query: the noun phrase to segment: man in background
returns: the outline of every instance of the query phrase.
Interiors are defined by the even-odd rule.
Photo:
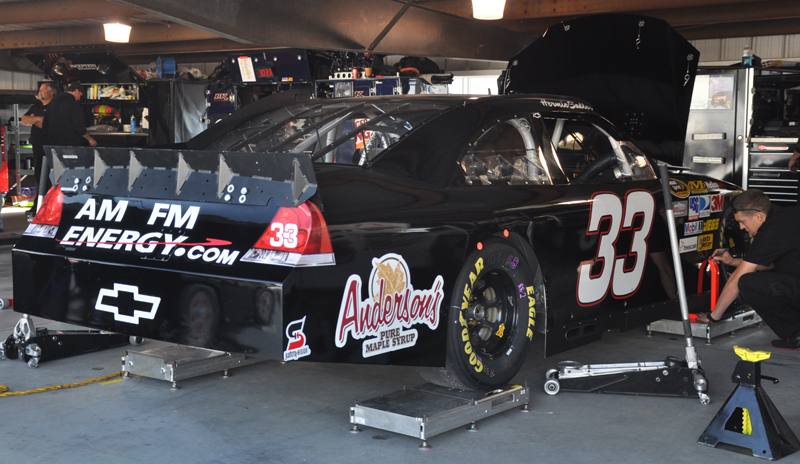
[[[37,97],[38,101],[21,117],[21,123],[27,126],[31,126],[31,136],[30,141],[33,149],[35,180],[38,193],[45,194],[49,188],[49,177],[44,186],[38,184],[41,178],[42,162],[44,155],[44,145],[49,143],[48,137],[43,128],[43,123],[49,109],[49,105],[53,98],[57,93],[57,88],[53,82],[45,82],[40,85]],[[27,213],[30,220],[35,215],[37,203],[38,195],[34,200],[34,206]]]
[[[78,102],[83,94],[82,86],[76,82],[72,82],[65,87],[64,92],[56,95],[50,103],[51,107],[45,120],[44,126],[49,137],[50,144],[56,146],[82,146],[85,139],[92,147],[97,146],[97,142],[87,132],[85,114]]]

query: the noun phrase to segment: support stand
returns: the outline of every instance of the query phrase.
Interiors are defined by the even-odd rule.
[[[225,352],[181,345],[171,345],[166,347],[143,351],[134,351],[128,350],[122,360],[122,371],[125,377],[136,375],[171,382],[171,391],[180,389],[177,382],[183,380],[217,372],[223,372],[222,377],[227,379],[230,375],[229,370],[265,360],[236,353]]]
[[[508,386],[485,393],[459,390],[427,383],[420,386],[397,391],[361,402],[356,402],[355,406],[350,408],[351,433],[359,433],[359,426],[372,427],[418,438],[422,440],[419,450],[431,450],[427,440],[432,436],[466,425],[469,432],[478,432],[476,421],[524,405],[521,412],[528,412],[529,390],[526,386]]]
[[[0,359],[21,359],[27,363],[29,367],[36,368],[41,361],[54,360],[128,344],[134,338],[124,334],[109,333],[93,330],[76,330],[52,331],[45,328],[36,328],[28,315],[24,315],[16,324],[12,333],[4,342],[0,343]]]
[[[762,378],[778,383],[778,379],[761,375],[761,360],[769,358],[770,353],[762,351],[756,352],[737,347],[733,347],[743,360],[738,362],[732,376],[732,381],[738,385],[699,439],[698,444],[737,451],[743,451],[756,457],[775,460],[800,450],[800,443],[782,416],[767,395],[761,385]]]

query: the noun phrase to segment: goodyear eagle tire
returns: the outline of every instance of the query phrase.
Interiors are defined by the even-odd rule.
[[[493,239],[484,243],[483,249],[472,253],[468,258],[455,283],[448,319],[446,368],[416,368],[427,381],[445,386],[473,390],[493,389],[509,382],[523,365],[526,356],[529,342],[533,336],[536,290],[533,276],[522,254],[502,240]]]

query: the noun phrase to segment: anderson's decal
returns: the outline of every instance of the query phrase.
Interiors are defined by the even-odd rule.
[[[311,350],[307,345],[306,337],[303,331],[306,317],[289,323],[286,328],[286,336],[288,341],[286,350],[283,355],[283,361],[286,362],[296,360],[311,354]]]
[[[373,267],[368,284],[368,293],[366,299],[362,300],[362,282],[360,276],[355,274],[349,277],[344,292],[335,334],[336,347],[345,347],[349,336],[358,340],[365,339],[362,345],[362,357],[368,357],[415,346],[419,332],[411,326],[423,324],[432,330],[437,328],[439,323],[439,310],[443,297],[443,278],[437,275],[430,290],[415,290],[411,284],[408,266],[402,256],[391,253],[372,260]]]
[[[624,298],[636,292],[643,277],[648,247],[647,241],[653,222],[655,207],[655,200],[650,192],[643,190],[632,190],[627,193],[624,202],[614,193],[604,192],[597,193],[593,196],[587,236],[599,235],[596,255],[594,259],[582,262],[579,267],[579,276],[576,290],[578,303],[582,306],[591,306],[603,300],[610,289],[615,298]],[[632,230],[632,237],[629,250],[616,248],[620,231]],[[642,219],[635,226],[634,219],[640,215]],[[607,222],[607,227],[600,227],[602,222]]]
[[[102,288],[98,295],[95,310],[107,312],[114,314],[114,319],[117,321],[138,325],[141,318],[150,320],[154,319],[161,300],[159,297],[140,294],[137,286],[115,283],[112,289]]]
[[[208,238],[198,241],[189,242],[190,236],[163,232],[164,229],[173,228],[183,231],[193,229],[199,216],[200,209],[197,205],[189,207],[184,211],[181,205],[160,203],[155,203],[146,225],[158,227],[163,231],[144,232],[107,227],[72,225],[61,239],[56,239],[62,246],[94,248],[137,253],[144,255],[153,255],[183,257],[192,261],[201,260],[205,262],[226,265],[234,264],[240,252],[224,248],[232,243],[230,241]],[[94,199],[88,199],[74,219],[106,223],[120,223],[126,214],[128,201],[121,201],[115,204],[109,199],[105,199],[98,205]]]

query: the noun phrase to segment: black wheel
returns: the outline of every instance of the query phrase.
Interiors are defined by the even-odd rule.
[[[220,316],[220,309],[219,300],[215,290],[211,286],[200,284],[191,284],[184,289],[180,298],[181,324],[181,343],[201,347],[209,347],[215,336]]]
[[[428,381],[441,385],[464,389],[491,389],[508,383],[520,369],[526,357],[529,342],[532,338],[535,314],[538,302],[538,288],[528,264],[521,253],[502,240],[493,239],[484,243],[483,249],[472,253],[468,258],[455,283],[456,293],[452,296],[448,320],[446,368],[417,368],[418,372]]]

